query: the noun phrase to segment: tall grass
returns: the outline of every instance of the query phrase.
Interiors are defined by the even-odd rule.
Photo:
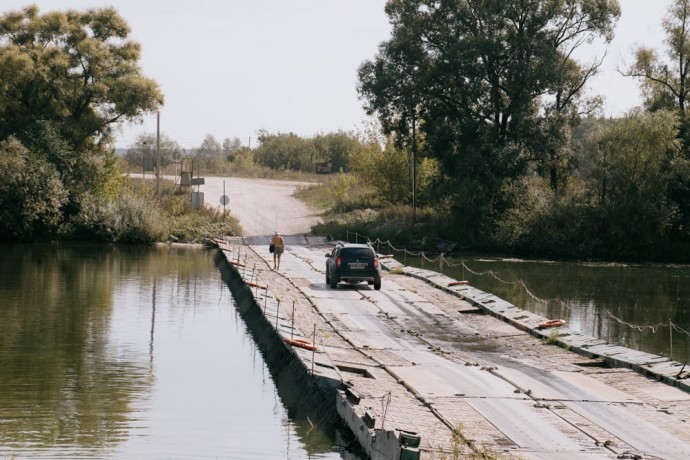
[[[63,229],[63,236],[73,239],[101,241],[115,243],[146,244],[165,241],[193,242],[225,235],[237,235],[241,232],[238,220],[230,215],[224,215],[213,209],[193,209],[189,194],[175,191],[174,186],[170,181],[162,181],[161,187],[160,202],[153,190],[154,184],[150,181],[129,178],[126,182],[119,194],[111,198],[86,195],[81,199],[78,213],[74,215]]]

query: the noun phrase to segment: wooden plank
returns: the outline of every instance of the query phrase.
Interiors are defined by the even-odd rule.
[[[597,345],[586,347],[587,351],[598,354],[602,356],[611,357],[624,353],[627,349],[616,345],[608,344],[600,344],[602,345]]]
[[[642,366],[643,369],[651,373],[676,378],[680,372],[683,366],[679,363],[672,361],[667,361],[665,362],[659,362],[647,365]],[[690,371],[687,366],[683,371],[683,375]]]

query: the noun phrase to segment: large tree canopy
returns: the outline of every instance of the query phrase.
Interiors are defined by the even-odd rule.
[[[0,239],[29,239],[36,235],[55,235],[60,226],[81,212],[83,197],[107,197],[117,193],[120,178],[111,144],[113,129],[123,121],[136,121],[145,113],[157,110],[163,102],[163,97],[154,81],[143,76],[139,67],[140,45],[128,39],[129,27],[113,8],[93,9],[82,11],[56,11],[40,14],[37,6],[33,5],[22,10],[0,14],[0,144],[6,147],[0,154],[0,162],[13,167],[8,177],[13,205],[9,207],[0,224]],[[39,208],[25,197],[45,203],[47,207]]]
[[[361,65],[359,90],[369,113],[377,115],[387,133],[396,132],[414,146],[417,142],[417,126],[424,140],[424,154],[438,158],[447,174],[459,184],[469,182],[478,196],[477,184],[487,188],[485,197],[491,197],[504,179],[518,177],[525,173],[527,165],[534,160],[545,171],[553,170],[555,151],[547,142],[576,114],[587,108],[581,97],[588,78],[594,75],[600,61],[587,66],[580,65],[573,59],[573,51],[595,38],[612,39],[614,23],[620,15],[618,0],[390,0],[385,7],[392,26],[392,37],[380,45],[377,57]]]
[[[80,151],[87,147],[110,140],[113,127],[117,122],[137,120],[144,113],[154,111],[163,103],[163,97],[156,83],[142,75],[138,62],[140,55],[140,45],[128,39],[129,27],[113,8],[93,9],[82,12],[76,11],[39,13],[38,7],[34,5],[19,11],[6,13],[0,17],[0,140],[13,135],[23,141],[39,121],[49,121],[74,149]]]

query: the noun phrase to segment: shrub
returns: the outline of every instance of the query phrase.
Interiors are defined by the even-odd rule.
[[[0,143],[0,240],[10,241],[29,240],[54,233],[57,229],[62,217],[61,209],[67,199],[67,193],[55,168],[43,158],[31,154],[18,140],[11,138]]]
[[[77,239],[93,239],[110,242],[123,243],[151,243],[165,239],[168,233],[167,220],[161,211],[159,205],[154,201],[126,193],[111,201],[88,194],[83,195],[80,202],[80,212],[71,219],[71,232],[73,237]]]
[[[211,238],[226,235],[237,235],[239,226],[235,218],[229,218],[225,221],[220,220],[220,217],[209,210],[200,211],[178,216],[171,219],[170,228],[170,232],[173,237],[179,240],[191,242],[195,242],[207,238]]]

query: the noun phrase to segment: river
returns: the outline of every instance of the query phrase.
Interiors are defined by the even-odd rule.
[[[49,458],[118,459],[144,458],[151,459],[326,459],[355,458],[340,447],[336,431],[315,425],[310,417],[285,401],[285,385],[275,381],[237,311],[213,261],[214,251],[179,247],[117,247],[71,244],[3,245],[0,273],[0,459]]]

